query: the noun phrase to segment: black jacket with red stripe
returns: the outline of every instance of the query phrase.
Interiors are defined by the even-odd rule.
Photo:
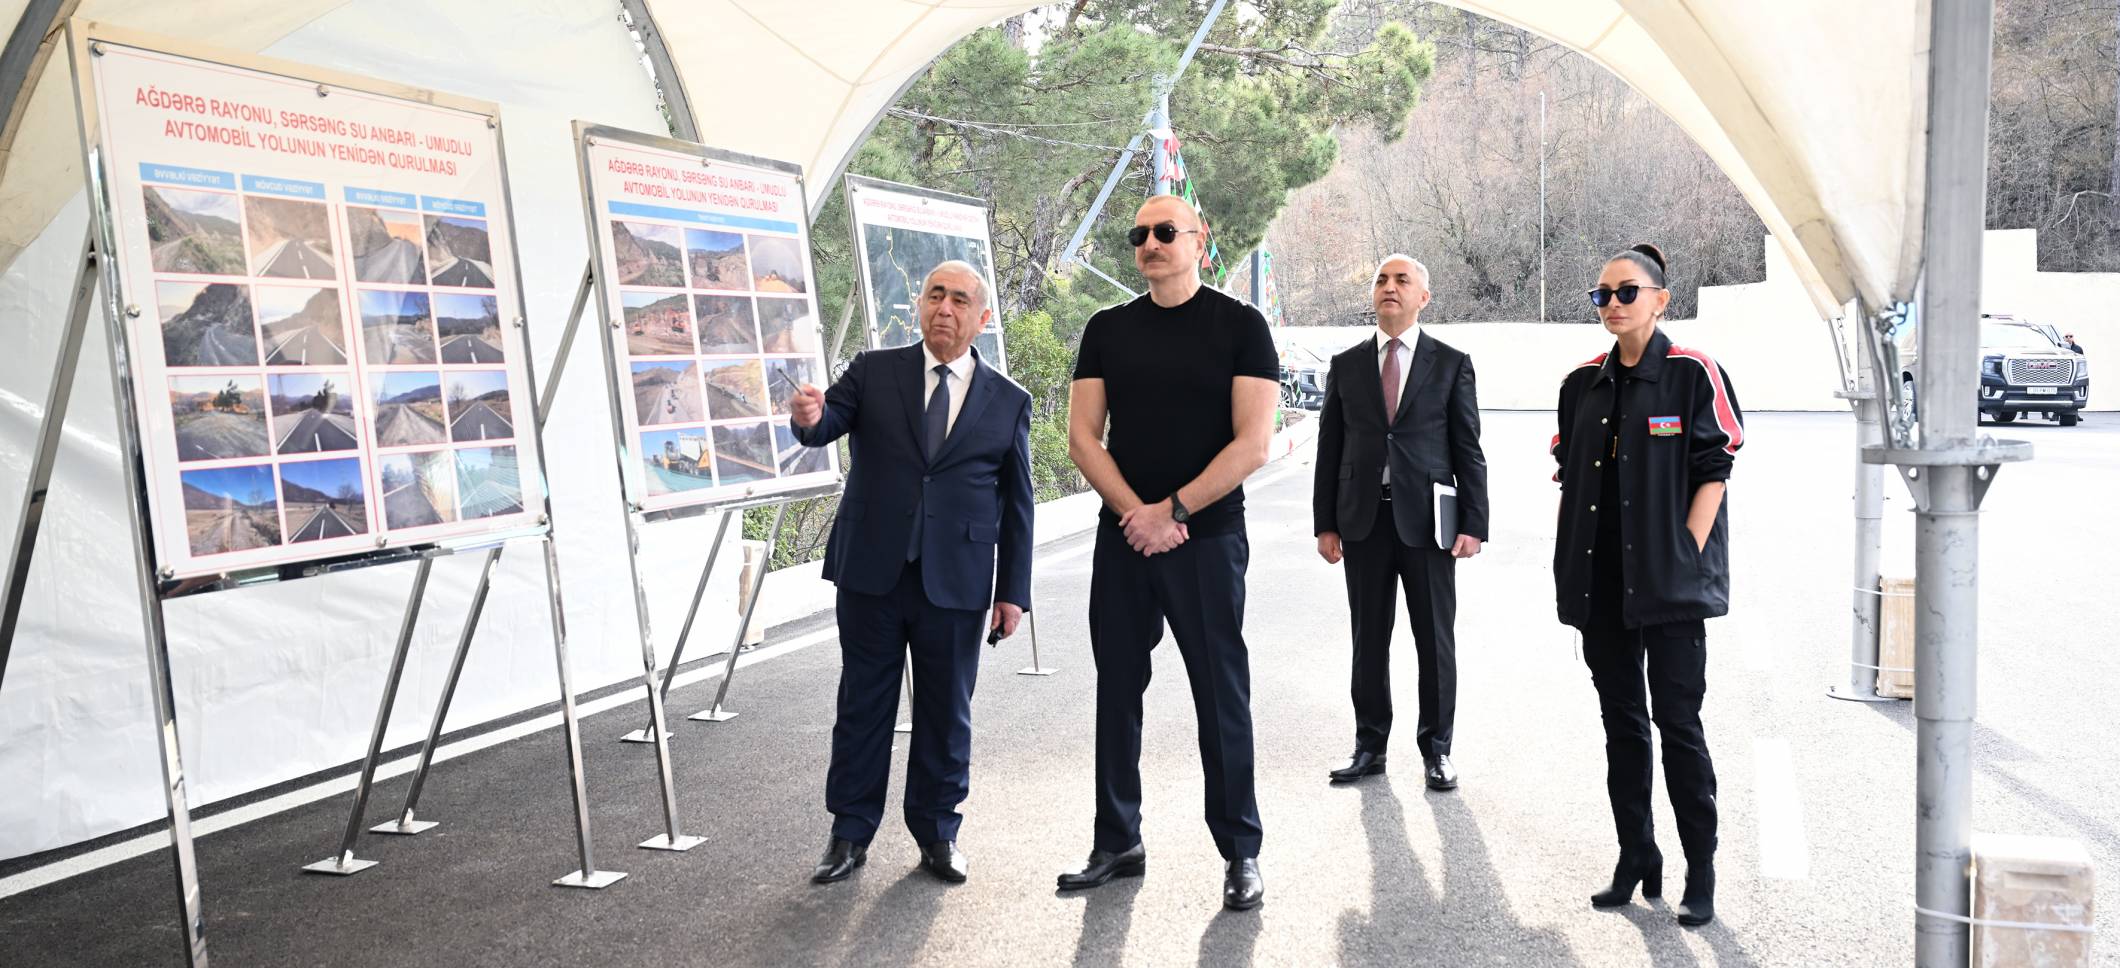
[[[1685,525],[1693,494],[1706,482],[1727,481],[1744,438],[1741,412],[1727,373],[1706,354],[1674,345],[1659,329],[1623,387],[1614,383],[1616,349],[1580,365],[1563,380],[1558,403],[1558,429],[1551,446],[1562,490],[1554,563],[1559,620],[1580,629],[1589,623],[1599,508],[1619,511],[1625,584],[1621,614],[1628,629],[1726,615],[1729,595],[1727,495],[1718,512],[1705,551],[1697,546]],[[1614,393],[1619,395],[1617,458],[1621,494],[1602,495],[1602,461],[1614,459],[1609,422],[1615,418]]]

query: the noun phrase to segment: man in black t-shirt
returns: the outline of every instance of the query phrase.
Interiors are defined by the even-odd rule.
[[[1060,875],[1061,889],[1087,888],[1145,871],[1145,851],[1140,838],[1142,696],[1150,678],[1150,653],[1168,622],[1192,682],[1207,795],[1207,824],[1225,861],[1224,905],[1240,911],[1258,906],[1265,893],[1256,860],[1262,836],[1254,788],[1248,657],[1241,632],[1249,545],[1244,526],[1242,480],[1266,462],[1278,389],[1279,363],[1265,320],[1255,308],[1199,282],[1203,229],[1186,201],[1166,195],[1151,197],[1140,209],[1129,238],[1150,293],[1093,315],[1083,333],[1072,387],[1069,454],[1104,502],[1095,544],[1089,611],[1091,643],[1097,669],[1096,840],[1084,870]]]

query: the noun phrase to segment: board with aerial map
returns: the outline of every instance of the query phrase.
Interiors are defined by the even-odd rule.
[[[981,200],[850,175],[846,180],[856,244],[860,255],[865,307],[872,348],[907,346],[920,340],[916,300],[927,273],[942,261],[959,260],[977,267],[992,301],[995,285],[988,228],[988,209]],[[973,343],[988,365],[1007,371],[998,313]]]

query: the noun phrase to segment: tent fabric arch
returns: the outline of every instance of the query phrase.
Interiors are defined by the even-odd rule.
[[[1454,6],[1553,38],[1613,71],[1666,112],[1725,171],[1780,241],[1823,315],[1856,297],[1875,307],[1910,298],[1919,255],[1922,148],[1926,122],[1927,5],[1798,0],[1769,5],[1715,0],[1452,0]],[[973,30],[1041,5],[1014,0],[647,0],[705,141],[740,151],[802,162],[814,181],[838,171],[892,100],[932,59]],[[60,71],[46,66],[0,162],[0,269],[47,225],[79,178],[71,108]],[[339,6],[344,0],[297,0],[268,4],[205,0],[148,5],[82,0],[76,13],[252,52]],[[53,5],[14,0],[0,7],[0,18],[19,20],[25,10]]]

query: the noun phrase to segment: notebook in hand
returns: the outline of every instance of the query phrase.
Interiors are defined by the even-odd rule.
[[[1434,502],[1435,541],[1438,547],[1445,550],[1452,549],[1458,532],[1457,495],[1455,487],[1447,484],[1437,483],[1433,486]]]

